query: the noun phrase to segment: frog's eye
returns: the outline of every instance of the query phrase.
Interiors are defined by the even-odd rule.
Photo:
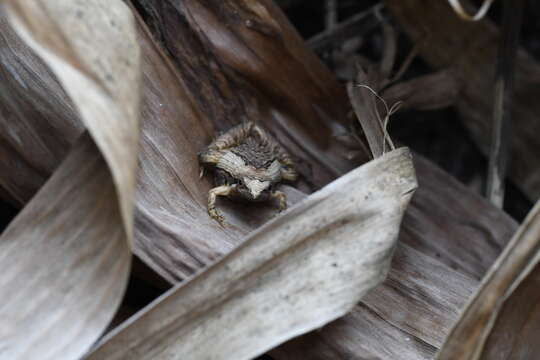
[[[208,150],[208,149],[204,151],[203,151],[198,154],[199,162],[204,165],[216,165],[219,161],[222,155],[218,152],[213,150]]]

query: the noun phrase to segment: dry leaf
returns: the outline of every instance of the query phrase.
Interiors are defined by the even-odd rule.
[[[136,165],[139,64],[139,50],[135,41],[132,18],[128,9],[119,1],[94,0],[81,3],[66,1],[37,1],[9,2],[5,5],[16,30],[44,60],[56,74],[73,101],[92,137],[83,135],[51,178],[5,231],[0,240],[0,265],[4,270],[0,285],[4,300],[0,306],[1,330],[0,354],[4,359],[78,359],[104,330],[116,310],[126,285],[131,262],[130,241],[132,230],[132,205]]]
[[[437,72],[419,77],[406,81],[402,81],[390,86],[383,91],[382,95],[389,104],[393,104],[399,101],[404,102],[400,109],[432,110],[447,107],[455,104],[458,98],[459,92],[459,84],[452,72],[448,70],[442,70]]]
[[[310,333],[287,343],[271,352],[272,358],[279,360],[294,360],[300,358],[308,360],[344,359],[361,355],[368,359],[391,359],[395,360],[432,359],[458,317],[467,299],[517,227],[516,223],[504,213],[419,155],[415,154],[415,167],[419,183],[419,187],[414,196],[403,221],[399,242],[387,280],[364,297],[351,313],[315,332]]]

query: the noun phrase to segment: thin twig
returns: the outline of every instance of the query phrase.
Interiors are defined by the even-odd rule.
[[[315,51],[320,53],[329,49],[337,44],[349,39],[348,38],[362,36],[376,28],[380,23],[379,15],[383,6],[382,4],[378,4],[363,12],[358,14],[343,22],[338,24],[332,28],[328,29],[321,33],[316,35],[307,41],[307,44]]]
[[[504,201],[504,182],[506,171],[511,134],[511,116],[512,94],[512,86],[514,74],[514,61],[517,53],[520,27],[521,25],[523,11],[525,0],[517,0],[511,2],[507,0],[504,4],[504,13],[503,26],[500,43],[495,83],[494,112],[494,120],[488,172],[488,178],[486,194],[489,200],[497,206],[501,208]]]
[[[421,40],[416,43],[407,55],[405,59],[397,71],[392,77],[393,78],[389,79],[389,84],[393,83],[399,80],[404,74],[408,69],[411,64],[420,51],[421,49],[425,44],[423,40]]]
[[[325,3],[326,10],[325,25],[325,29],[327,30],[331,30],[337,25],[338,21],[337,0],[326,0]]]
[[[397,52],[397,34],[395,30],[392,25],[385,21],[382,21],[383,39],[384,48],[383,51],[383,55],[380,66],[381,79],[386,79],[390,78],[393,69],[395,65],[396,58]]]

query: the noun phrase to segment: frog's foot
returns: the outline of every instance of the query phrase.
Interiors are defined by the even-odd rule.
[[[275,191],[271,193],[271,198],[276,199],[279,201],[279,208],[278,208],[280,212],[286,210],[287,208],[287,199],[286,194],[280,191]]]
[[[215,205],[217,196],[223,196],[227,197],[235,190],[235,186],[226,185],[222,185],[214,188],[209,191],[208,202],[208,213],[211,218],[217,221],[220,225],[224,226],[225,224],[224,218],[216,209]]]

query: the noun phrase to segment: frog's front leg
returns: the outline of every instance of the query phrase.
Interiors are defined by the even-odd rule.
[[[220,225],[224,226],[225,222],[224,221],[224,217],[220,214],[218,212],[215,207],[215,204],[217,196],[223,196],[227,197],[236,191],[236,185],[224,185],[213,188],[209,191],[208,200],[208,213],[211,218],[217,221]]]
[[[277,199],[279,202],[279,210],[280,212],[286,210],[287,208],[287,199],[286,194],[280,191],[273,191],[271,194],[271,198],[273,199]]]

